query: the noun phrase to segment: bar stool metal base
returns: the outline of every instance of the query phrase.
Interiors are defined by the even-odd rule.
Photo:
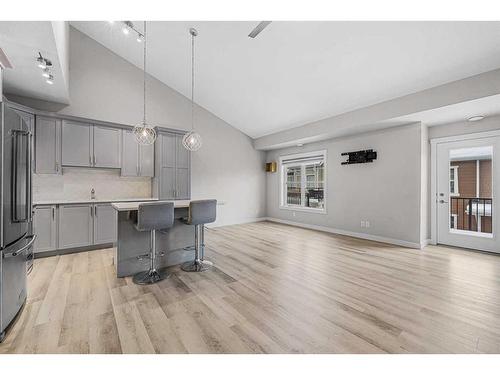
[[[186,262],[181,265],[181,269],[186,272],[203,272],[209,270],[213,264],[212,262],[204,260],[198,260],[200,259],[192,261]]]
[[[170,273],[164,268],[159,270],[154,269],[138,273],[133,276],[133,283],[140,285],[144,285],[153,284],[166,279],[170,277]]]

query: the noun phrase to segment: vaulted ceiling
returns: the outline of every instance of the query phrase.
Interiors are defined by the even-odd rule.
[[[196,48],[196,102],[250,136],[258,137],[436,86],[500,67],[500,22],[272,22],[255,40],[246,36],[258,22],[148,22],[148,72],[158,79],[186,96],[190,97],[190,37],[187,30],[192,26],[199,30]],[[126,36],[121,32],[121,22],[70,22],[73,26],[138,67],[142,67],[142,47],[131,35]],[[142,30],[142,22],[133,21],[135,25]]]

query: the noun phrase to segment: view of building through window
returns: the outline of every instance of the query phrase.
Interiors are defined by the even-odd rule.
[[[450,150],[450,230],[470,231],[488,234],[492,234],[492,147],[476,147],[469,148]]]

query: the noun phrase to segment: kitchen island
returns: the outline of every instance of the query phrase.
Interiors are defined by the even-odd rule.
[[[140,232],[135,229],[133,219],[133,212],[136,212],[140,203],[147,203],[145,202],[122,202],[118,203],[112,203],[112,207],[117,211],[116,219],[117,221],[117,239],[115,257],[116,272],[118,277],[131,276],[139,272],[149,269],[149,257],[140,258],[140,256],[149,254],[150,242],[150,232]],[[194,227],[183,223],[180,219],[188,216],[189,200],[178,200],[174,201],[174,226],[168,230],[162,231],[156,231],[157,263],[157,268],[162,268],[168,266],[176,265],[193,259],[193,251],[188,251],[194,247]]]

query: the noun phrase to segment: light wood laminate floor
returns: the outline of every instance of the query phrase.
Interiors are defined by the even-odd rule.
[[[0,349],[0,353],[407,353],[500,353],[500,256],[431,245],[424,250],[409,249],[268,222],[261,222],[206,230],[207,253],[217,267],[203,274],[184,273],[174,266],[172,278],[152,286],[136,286],[130,278],[116,279],[113,263],[113,248],[36,260],[34,270],[30,276],[28,302]]]

